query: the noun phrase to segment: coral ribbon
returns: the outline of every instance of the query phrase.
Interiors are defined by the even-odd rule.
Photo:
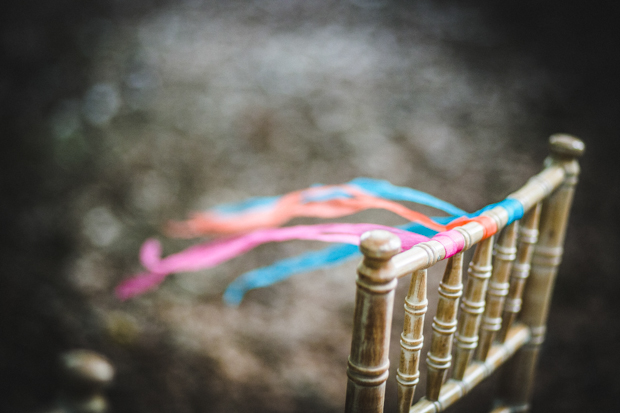
[[[231,283],[224,294],[225,301],[230,304],[238,304],[248,290],[269,285],[295,274],[337,264],[357,255],[360,234],[373,229],[385,229],[400,236],[403,251],[431,238],[443,244],[447,258],[463,250],[464,239],[461,233],[451,229],[474,221],[484,226],[484,239],[497,232],[497,223],[481,213],[497,206],[503,207],[508,213],[510,223],[523,217],[523,205],[516,200],[509,198],[470,214],[446,202],[417,190],[392,185],[388,182],[358,177],[346,185],[318,186],[276,197],[260,197],[233,204],[219,206],[205,213],[195,214],[190,220],[168,224],[168,230],[173,236],[191,237],[203,234],[236,234],[252,231],[248,233],[197,245],[162,259],[161,244],[155,240],[147,240],[142,246],[140,256],[142,264],[148,271],[127,280],[116,288],[119,298],[126,299],[156,287],[169,274],[210,268],[233,258],[263,243],[301,239],[350,244],[333,246],[276,262],[270,266],[257,269],[244,274]],[[295,217],[335,218],[355,213],[370,208],[381,208],[402,216],[412,222],[399,229],[372,224],[327,224],[272,228],[281,225]],[[429,217],[390,200],[390,199],[423,204],[450,213],[449,217]]]
[[[358,250],[348,245],[343,246],[332,246],[319,251],[314,251],[278,261],[271,265],[247,272],[236,278],[226,289],[223,296],[224,301],[230,305],[239,305],[245,293],[252,289],[265,287],[286,279],[296,274],[304,273],[337,265],[359,256]],[[523,205],[516,200],[508,198],[495,204],[489,205],[473,213],[457,217],[432,217],[434,221],[449,228],[454,228],[476,220],[484,226],[484,239],[492,235],[498,230],[494,221],[486,216],[481,222],[476,219],[484,212],[499,206],[504,208],[508,213],[508,224],[523,217]],[[465,240],[460,232],[452,230],[436,234],[436,232],[417,223],[413,223],[400,227],[403,229],[428,236],[442,244],[446,250],[446,259],[463,250]]]
[[[293,192],[283,196],[273,203],[257,208],[252,208],[241,213],[227,214],[221,214],[215,211],[194,214],[189,220],[180,222],[170,222],[166,230],[171,236],[187,238],[210,234],[233,234],[247,232],[258,229],[276,227],[284,224],[293,218],[300,217],[337,218],[372,208],[381,209],[393,212],[412,222],[416,222],[437,231],[446,230],[445,226],[438,224],[427,216],[395,202],[383,199],[367,194],[351,185],[311,188],[306,190]]]

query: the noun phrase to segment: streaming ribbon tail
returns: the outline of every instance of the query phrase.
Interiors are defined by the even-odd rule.
[[[359,177],[349,182],[350,185],[354,185],[371,194],[378,197],[387,199],[412,202],[423,205],[429,206],[447,213],[454,216],[459,216],[466,215],[467,212],[449,203],[424,192],[416,190],[411,188],[396,186],[385,180],[378,180],[369,178]]]
[[[347,261],[360,255],[359,250],[357,245],[348,245],[334,245],[317,251],[309,252],[293,257],[279,261],[270,266],[256,269],[248,272],[237,278],[228,286],[224,293],[223,297],[224,303],[234,306],[238,306],[241,302],[246,292],[253,289],[265,287],[272,285],[288,278],[295,274],[309,272],[320,269],[339,265]]]
[[[258,229],[279,226],[296,217],[338,218],[364,210],[374,208],[384,209],[402,216],[408,220],[418,222],[437,230],[443,230],[425,215],[407,208],[390,200],[408,201],[432,207],[457,216],[466,215],[464,211],[447,202],[420,191],[409,188],[394,186],[390,182],[366,178],[357,178],[347,184],[339,185],[315,185],[307,189],[293,192],[277,197],[254,198],[235,204],[230,204],[214,208],[203,213],[195,213],[187,221],[169,222],[166,232],[175,237],[189,238],[207,234],[232,234],[246,232]]]
[[[355,245],[335,245],[321,250],[304,253],[297,256],[277,261],[274,264],[247,272],[236,278],[226,289],[223,298],[227,305],[238,306],[246,293],[250,290],[269,286],[296,275],[321,269],[333,267],[360,256],[359,248]],[[419,242],[428,241],[430,237],[434,236],[437,232],[418,223],[409,223],[398,228],[412,233],[412,239],[403,246],[403,250],[408,249]],[[453,217],[442,217],[440,218],[432,218],[438,221],[447,223]]]
[[[346,246],[334,246],[278,261],[271,265],[248,272],[235,279],[226,289],[223,299],[227,304],[236,306],[240,304],[245,294],[253,289],[269,286],[298,274],[305,273],[324,268],[336,266],[360,255],[357,247],[345,245]],[[458,216],[434,217],[430,218],[439,224],[450,227],[451,222],[455,226],[462,225],[479,216],[484,212],[500,205],[507,210],[509,215],[508,224],[523,217],[523,204],[513,199],[508,198],[495,204],[489,205],[473,213],[468,214],[461,210],[449,212],[464,212]],[[445,234],[437,240],[453,239],[452,231],[447,231],[443,233],[439,233],[419,223],[409,223],[398,228],[429,237]],[[462,249],[464,245],[460,244],[460,248],[453,249],[447,252],[447,257],[453,255]],[[433,201],[433,207],[449,209],[450,204],[446,203],[448,206]],[[391,184],[387,183],[382,187],[391,190]],[[411,194],[417,197],[419,190]],[[444,246],[446,241],[440,241]]]
[[[417,190],[393,185],[389,182],[367,178],[356,178],[347,184],[330,186],[319,185],[303,190],[276,197],[258,197],[237,203],[218,206],[203,214],[197,214],[194,219],[183,222],[176,229],[179,234],[194,236],[196,232],[235,233],[252,230],[248,233],[197,245],[162,259],[161,246],[157,240],[147,240],[141,250],[140,256],[143,265],[148,271],[125,281],[116,290],[118,297],[125,299],[156,287],[171,273],[193,271],[209,268],[231,259],[263,243],[302,239],[353,245],[337,245],[278,261],[270,266],[257,269],[244,274],[231,283],[224,294],[224,300],[229,304],[238,305],[247,291],[273,284],[296,274],[336,265],[358,255],[359,238],[362,233],[374,229],[385,229],[399,235],[404,250],[433,237],[446,248],[446,256],[451,255],[464,248],[460,233],[451,229],[471,221],[476,221],[485,227],[485,237],[497,232],[497,226],[491,218],[479,215],[492,208],[502,206],[508,213],[508,223],[521,218],[523,214],[523,205],[516,200],[508,198],[469,214],[449,203]],[[310,216],[324,218],[332,218],[351,214],[368,208],[382,208],[396,213],[408,219],[410,223],[398,228],[393,228],[372,224],[328,224],[273,228],[297,216]],[[429,206],[451,215],[446,217],[428,217],[389,200],[408,201]],[[181,226],[192,221],[198,225],[193,228]]]
[[[123,282],[117,289],[117,295],[121,298],[125,299],[156,287],[169,274],[181,272],[195,271],[213,267],[238,256],[259,245],[269,242],[279,242],[293,240],[311,240],[336,243],[358,244],[360,235],[369,230],[378,229],[383,229],[394,233],[401,238],[404,247],[427,238],[417,234],[413,234],[403,230],[374,224],[322,224],[320,225],[311,225],[259,230],[249,234],[197,245],[163,259],[159,258],[161,247],[158,241],[150,239],[145,242],[141,250],[142,264],[151,272],[140,274]]]

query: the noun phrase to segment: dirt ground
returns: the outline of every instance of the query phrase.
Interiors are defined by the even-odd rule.
[[[50,404],[58,390],[56,359],[63,350],[79,347],[94,349],[110,357],[119,374],[108,392],[113,412],[333,412],[343,410],[354,293],[355,261],[335,268],[300,275],[272,287],[251,291],[238,308],[227,307],[220,298],[225,287],[241,273],[322,246],[312,241],[262,246],[213,270],[170,276],[158,290],[121,303],[112,292],[117,283],[140,270],[137,250],[148,236],[162,239],[166,255],[190,244],[166,238],[162,230],[168,219],[181,219],[196,211],[254,196],[277,195],[318,183],[337,184],[364,175],[423,190],[470,211],[502,199],[541,169],[549,134],[566,131],[584,139],[587,148],[549,321],[549,329],[539,367],[532,412],[617,411],[618,374],[618,241],[619,174],[615,173],[618,152],[619,86],[613,23],[618,16],[614,6],[572,7],[549,2],[530,6],[479,1],[402,2],[385,0],[127,1],[100,0],[89,4],[69,0],[53,3],[34,1],[13,5],[1,18],[0,112],[3,136],[1,209],[0,350],[1,412],[31,412]],[[347,221],[402,225],[402,219],[386,212],[368,211],[348,217]],[[472,404],[454,406],[464,411],[488,408],[492,384],[485,384]],[[392,354],[396,354],[402,316],[395,312]],[[386,411],[395,411],[395,382],[390,378]],[[436,288],[440,271],[430,274],[430,291]],[[407,284],[399,284],[400,307]]]

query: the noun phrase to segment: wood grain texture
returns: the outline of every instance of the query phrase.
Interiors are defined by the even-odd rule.
[[[430,350],[427,357],[427,386],[426,397],[430,400],[438,400],[441,387],[445,380],[447,371],[451,365],[452,358],[451,354],[453,341],[457,326],[457,315],[459,300],[462,294],[463,286],[462,281],[463,259],[463,253],[459,253],[449,259],[441,282],[438,289],[439,297],[436,314],[432,326],[433,332]]]
[[[365,256],[358,269],[356,304],[351,351],[349,359],[346,412],[382,412],[389,364],[388,353],[394,291],[398,279],[412,273],[411,285],[405,303],[405,319],[401,341],[401,356],[397,375],[400,412],[440,412],[464,396],[502,365],[501,401],[495,411],[527,411],[538,356],[543,339],[554,281],[561,258],[568,216],[579,169],[576,159],[583,151],[583,142],[566,135],[554,135],[551,139],[551,154],[545,162],[545,169],[529,180],[527,184],[509,196],[523,204],[525,215],[520,221],[507,226],[502,232],[493,258],[493,236],[486,238],[485,229],[479,222],[470,222],[454,229],[462,234],[465,241],[463,251],[476,246],[470,266],[458,316],[459,300],[463,291],[462,270],[464,254],[460,253],[449,259],[440,287],[436,314],[433,319],[431,347],[427,356],[427,395],[410,407],[420,374],[420,352],[423,342],[423,324],[427,306],[426,287],[427,268],[444,259],[447,251],[440,242],[429,240],[401,253],[399,238],[385,231],[374,231],[364,234],[360,248]],[[503,207],[496,207],[482,213],[494,221],[499,232],[508,224],[509,214]],[[453,367],[452,379],[445,380],[449,367]],[[451,351],[455,342],[453,366]]]
[[[517,240],[518,222],[517,220],[503,230],[495,247],[494,251],[493,270],[488,286],[485,309],[480,328],[480,339],[475,359],[483,362],[486,358],[489,350],[497,332],[501,329],[502,317],[502,311],[504,306],[504,302],[509,290],[509,278],[516,255],[517,251]]]
[[[521,188],[508,196],[522,203],[524,207],[524,211],[528,211],[540,202],[564,182],[566,171],[562,165],[555,163],[547,163],[545,169],[533,177]],[[431,240],[417,245],[410,249],[395,256],[392,260],[391,276],[399,278],[418,270],[430,267],[445,257],[445,249],[439,242]],[[484,233],[484,228],[476,222],[471,222],[456,228],[464,236],[466,243],[464,250],[468,249],[482,240]],[[483,215],[489,216],[495,219],[498,225],[498,231],[506,225],[508,218],[507,212],[502,207],[496,207],[483,213]]]
[[[345,412],[379,413],[383,411],[385,392],[385,383],[389,374],[389,347],[394,295],[397,279],[386,277],[386,273],[390,274],[390,258],[400,251],[400,239],[395,235],[387,231],[375,230],[362,235],[360,248],[365,257],[358,268],[356,300],[351,349],[347,371],[348,381],[345,408]]]
[[[420,353],[423,346],[423,338],[424,319],[427,309],[428,304],[427,295],[427,269],[415,271],[412,275],[409,291],[405,299],[404,307],[405,311],[404,325],[400,343],[401,347],[400,360],[396,378],[398,383],[398,398],[399,412],[404,413],[408,412],[412,402],[416,387],[419,381],[419,369]]]
[[[481,318],[485,305],[485,298],[489,279],[491,275],[492,267],[492,261],[493,237],[489,237],[478,244],[471,262],[468,269],[468,276],[464,295],[462,300],[455,345],[456,345],[455,358],[453,374],[453,378],[457,380],[462,380],[465,372],[471,361],[479,339],[479,330]]]
[[[541,207],[541,203],[537,203],[530,211],[526,213],[522,221],[519,231],[519,240],[518,244],[517,257],[511,272],[509,292],[505,302],[502,320],[502,328],[499,334],[499,339],[501,342],[505,341],[508,330],[512,325],[521,309],[523,292],[526,281],[530,274],[531,262],[535,245],[538,240],[538,229]]]
[[[503,401],[515,411],[527,411],[529,407],[537,361],[546,330],[546,324],[554,283],[562,256],[567,223],[575,187],[578,179],[579,169],[576,159],[583,153],[584,147],[582,142],[575,138],[567,135],[553,135],[550,140],[551,155],[546,160],[547,165],[558,165],[565,169],[565,178],[561,186],[543,202],[541,210],[539,240],[534,251],[530,275],[526,285],[523,297],[523,306],[520,316],[522,322],[530,328],[531,337],[529,341],[504,371],[502,390]]]
[[[474,362],[466,369],[462,380],[449,379],[443,386],[437,401],[433,401],[424,397],[411,407],[409,413],[437,413],[443,411],[449,407],[472,390],[475,386],[495,372],[505,361],[510,359],[529,339],[529,329],[521,324],[517,323],[510,329],[507,339],[504,343],[496,343],[491,347],[486,362]]]

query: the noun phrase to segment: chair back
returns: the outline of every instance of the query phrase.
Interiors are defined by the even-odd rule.
[[[363,235],[360,248],[364,257],[358,268],[355,314],[347,373],[346,412],[383,412],[386,380],[389,374],[389,347],[395,289],[399,279],[411,274],[411,280],[404,306],[404,325],[400,342],[401,347],[397,375],[399,413],[440,412],[466,395],[478,384],[503,365],[500,389],[496,411],[527,411],[539,350],[545,335],[547,317],[555,278],[562,256],[567,221],[579,170],[576,159],[585,151],[583,142],[569,135],[553,135],[550,139],[550,153],[543,170],[505,200],[468,223],[458,226],[399,254],[401,245],[398,237],[386,231],[371,231]],[[425,396],[412,406],[415,391],[420,378],[421,351],[424,343],[423,331],[427,309],[427,269],[444,259],[448,261],[438,289],[439,296],[435,316],[432,320],[432,337],[425,364],[427,383]],[[466,281],[463,287],[464,252],[471,248],[476,248],[468,266]]]

